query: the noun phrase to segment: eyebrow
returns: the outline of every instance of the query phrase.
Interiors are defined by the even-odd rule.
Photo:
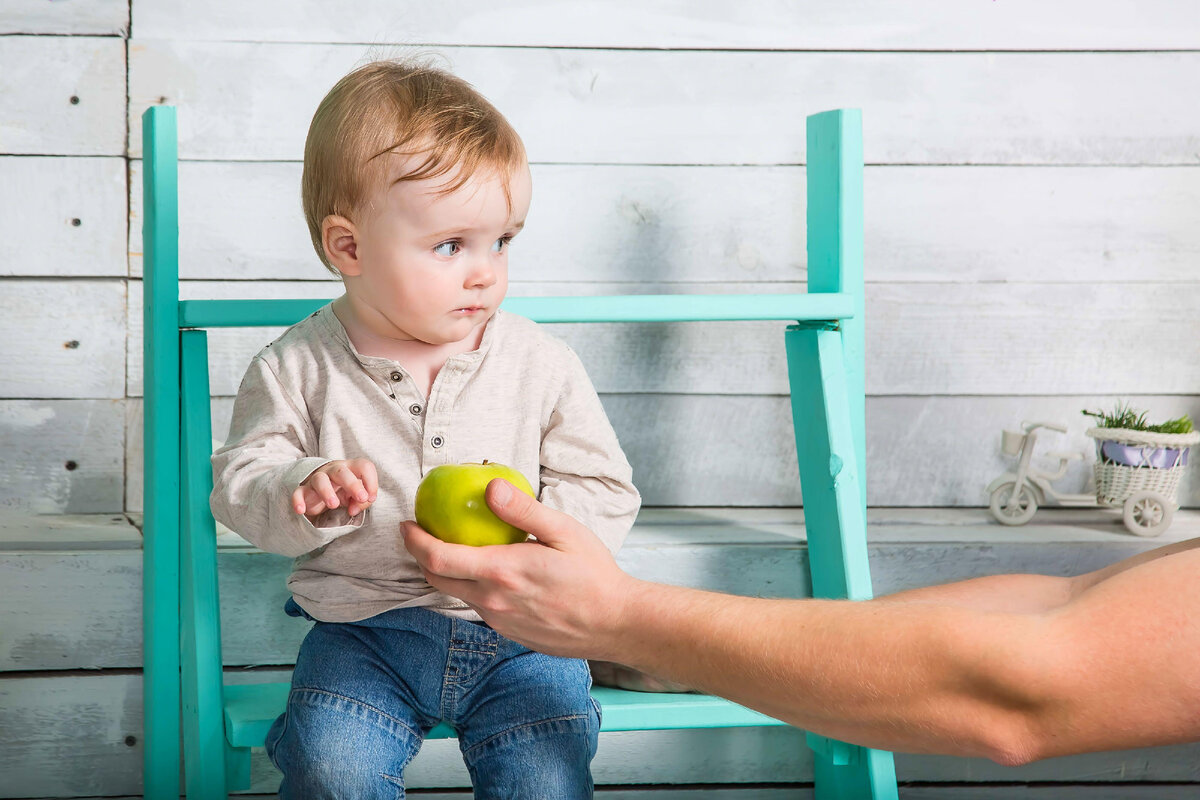
[[[466,227],[464,228],[457,228],[441,231],[430,235],[429,239],[438,239],[446,237],[479,230],[479,228]],[[506,226],[506,230],[513,230],[519,233],[523,228],[526,222],[522,220],[510,226]]]

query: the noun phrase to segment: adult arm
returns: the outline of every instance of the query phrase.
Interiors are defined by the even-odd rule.
[[[877,598],[882,601],[899,602],[929,602],[954,605],[986,611],[1006,611],[1015,613],[1048,611],[1064,606],[1089,588],[1119,573],[1160,558],[1200,546],[1200,538],[1168,544],[1125,559],[1095,571],[1072,577],[1051,576],[1036,574],[1004,574],[978,577],[955,582],[911,589]]]
[[[622,572],[602,544],[573,519],[544,508],[495,482],[488,489],[489,502],[499,515],[536,535],[540,542],[481,550],[445,545],[406,522],[405,540],[433,585],[468,602],[498,631],[547,653],[614,661],[722,696],[822,735],[888,750],[986,757],[1005,765],[1085,751],[1149,746],[1200,739],[1200,623],[1200,593],[1194,592],[1194,576],[1200,572],[1200,548],[1145,562],[1109,575],[1049,611],[992,610],[938,602],[776,600],[739,597],[639,581]]]

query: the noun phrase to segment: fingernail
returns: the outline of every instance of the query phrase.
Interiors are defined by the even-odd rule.
[[[501,505],[507,505],[512,495],[512,491],[510,485],[505,481],[501,480],[494,492],[494,500]]]

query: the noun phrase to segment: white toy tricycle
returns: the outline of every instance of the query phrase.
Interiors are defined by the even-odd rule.
[[[1002,431],[1002,450],[1006,455],[1019,456],[1016,472],[1003,474],[988,486],[991,513],[1001,524],[1024,525],[1048,499],[1062,507],[1122,507],[1125,527],[1132,533],[1142,536],[1156,536],[1168,528],[1177,507],[1176,496],[1179,481],[1187,465],[1188,446],[1200,442],[1200,433],[1168,434],[1112,428],[1091,428],[1085,433],[1096,441],[1097,461],[1094,467],[1095,491],[1087,494],[1059,494],[1050,484],[1065,475],[1071,461],[1083,459],[1082,454],[1059,452],[1047,454],[1061,461],[1054,473],[1041,471],[1030,464],[1039,429],[1044,428],[1066,434],[1067,426],[1044,422],[1024,422],[1022,432]]]

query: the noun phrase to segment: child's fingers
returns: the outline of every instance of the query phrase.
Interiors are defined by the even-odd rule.
[[[378,488],[378,479],[376,467],[369,459],[358,459],[351,463],[358,468],[357,471],[362,481],[368,496],[367,498],[368,502],[374,502],[377,496]]]
[[[300,486],[292,493],[291,501],[293,508],[298,514],[305,514],[307,506],[305,499],[305,486]]]
[[[324,472],[318,471],[311,478],[309,482],[309,487],[316,492],[327,508],[338,508],[339,502],[337,493],[328,474]]]
[[[307,485],[302,485],[296,489],[292,496],[292,505],[296,512],[311,517],[317,516],[326,510],[326,505],[319,494]]]
[[[306,486],[304,496],[307,509],[306,513],[310,516],[315,516],[324,512],[327,508],[326,502],[322,499],[321,495],[310,487]]]
[[[350,467],[348,462],[332,470],[330,476],[337,487],[344,492],[347,498],[360,502],[365,502],[368,498],[368,493],[360,479]]]

